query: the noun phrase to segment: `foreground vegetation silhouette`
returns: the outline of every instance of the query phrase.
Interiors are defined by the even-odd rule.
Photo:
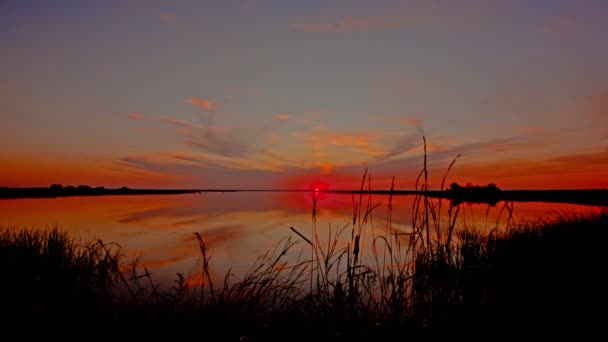
[[[107,246],[100,241],[80,245],[58,230],[16,230],[3,228],[0,234],[0,262],[5,278],[0,284],[3,311],[11,316],[5,323],[14,320],[81,325],[113,331],[138,331],[144,325],[157,324],[161,327],[185,332],[200,328],[230,341],[245,336],[262,340],[290,338],[344,338],[441,335],[446,332],[468,334],[492,330],[524,331],[544,329],[590,329],[601,326],[602,314],[590,309],[595,306],[604,307],[608,300],[605,284],[608,258],[603,245],[608,235],[608,212],[563,216],[550,221],[523,223],[504,231],[487,234],[465,230],[459,234],[459,241],[452,249],[430,248],[417,255],[412,274],[373,270],[371,264],[349,269],[344,276],[331,280],[325,272],[313,273],[312,292],[308,291],[310,269],[301,265],[286,265],[280,258],[294,247],[293,242],[286,241],[277,249],[262,257],[241,281],[214,288],[208,273],[203,273],[205,292],[187,286],[184,277],[178,278],[174,287],[164,290],[136,283],[151,280],[146,271],[139,274],[121,267],[119,250],[115,245]],[[200,240],[206,272],[210,269],[204,243]],[[329,271],[331,259],[326,256],[320,261],[323,271]]]

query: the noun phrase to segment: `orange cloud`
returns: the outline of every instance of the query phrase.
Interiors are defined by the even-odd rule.
[[[400,26],[403,22],[403,17],[392,14],[378,15],[374,16],[354,17],[348,16],[340,19],[334,22],[318,23],[295,23],[290,25],[290,28],[297,31],[312,33],[337,33],[356,32],[379,31],[394,29]]]
[[[191,104],[200,108],[205,111],[212,110],[214,106],[214,104],[211,100],[207,100],[194,97],[192,97],[187,100],[187,103]]]
[[[365,148],[358,148],[354,149],[356,152],[361,153],[367,155],[371,157],[376,157],[384,155],[388,152],[382,149],[376,148],[363,147]]]
[[[371,142],[387,136],[383,133],[361,132],[349,133],[329,131],[315,130],[314,133],[292,132],[291,135],[297,138],[314,143],[316,143],[319,148],[324,144],[339,146],[361,147],[370,146]]]
[[[290,118],[289,115],[285,114],[276,114],[272,117],[274,117],[274,119],[281,121],[285,121],[289,119]]]

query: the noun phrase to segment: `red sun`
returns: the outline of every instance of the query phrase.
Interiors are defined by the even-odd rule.
[[[324,199],[328,196],[327,195],[325,191],[329,188],[329,184],[320,181],[312,182],[309,186],[309,190],[311,190],[315,199]]]

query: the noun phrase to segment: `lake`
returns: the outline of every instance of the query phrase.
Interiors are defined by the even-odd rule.
[[[192,194],[72,197],[31,199],[0,200],[0,225],[4,227],[24,227],[40,229],[57,226],[71,233],[74,238],[86,241],[99,238],[107,243],[114,242],[122,247],[127,261],[137,258],[152,274],[152,278],[163,286],[170,286],[178,273],[197,274],[202,264],[199,246],[194,233],[200,233],[212,255],[211,264],[212,278],[220,284],[229,268],[236,277],[244,274],[257,258],[275,246],[280,240],[288,237],[299,242],[288,256],[295,259],[299,250],[310,255],[310,249],[304,241],[289,228],[294,228],[307,237],[311,238],[313,200],[310,192],[233,192]],[[353,197],[357,202],[360,197],[344,194],[324,194],[317,200],[316,223],[319,240],[324,241],[330,229],[335,233],[340,228],[347,227],[340,243],[344,247],[349,240],[353,217]],[[458,218],[458,225],[466,224],[481,229],[490,229],[496,226],[503,227],[509,216],[502,202],[494,207],[482,204],[462,205]],[[580,213],[598,209],[599,207],[560,203],[514,202],[513,220],[532,220],[566,212]],[[413,196],[394,196],[392,200],[392,229],[403,233],[411,230]],[[370,202],[376,205],[365,228],[378,236],[387,230],[388,195],[373,195]],[[367,239],[363,253],[370,255],[371,239]],[[450,203],[444,200],[442,214],[447,212]],[[370,198],[366,195],[362,199],[364,208]]]

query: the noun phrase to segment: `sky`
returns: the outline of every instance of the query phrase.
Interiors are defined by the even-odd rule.
[[[24,187],[54,184],[144,188],[306,189],[313,182],[326,182],[330,188],[357,188],[366,170],[371,177],[371,188],[389,188],[393,176],[398,189],[414,189],[416,177],[424,165],[424,140],[431,188],[438,188],[451,162],[457,158],[445,181],[476,184],[494,183],[504,189],[608,188],[608,1],[547,1],[191,1],[169,0],[47,1],[0,1],[0,186]]]

